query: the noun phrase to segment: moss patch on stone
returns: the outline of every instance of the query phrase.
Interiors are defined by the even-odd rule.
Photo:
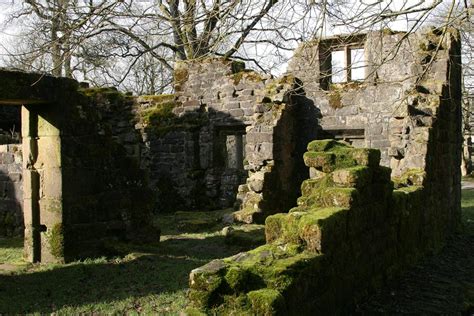
[[[402,176],[392,178],[396,188],[400,188],[412,186],[422,186],[424,180],[426,176],[426,172],[422,169],[410,169],[406,171],[401,175]]]
[[[88,97],[96,99],[97,98],[105,98],[111,103],[120,102],[129,97],[127,96],[113,87],[96,87],[98,88],[93,88],[79,89],[78,91],[84,95]]]
[[[231,77],[233,81],[234,85],[237,85],[243,80],[255,82],[261,82],[264,80],[260,74],[259,73],[252,70],[244,69],[244,70],[234,73],[233,73]]]
[[[282,295],[278,291],[271,289],[262,289],[260,290],[252,291],[247,294],[248,300],[249,300],[255,315],[263,315],[267,316],[274,315],[284,315],[286,310],[285,301]]]
[[[203,125],[208,122],[207,116],[203,113],[197,113],[185,114],[178,117],[173,111],[179,104],[172,95],[166,95],[164,96],[153,96],[154,99],[159,98],[161,102],[154,102],[154,106],[142,110],[138,112],[139,119],[145,126],[146,131],[150,132],[159,137],[163,136],[172,131],[183,129],[189,129],[196,128]]]
[[[308,151],[317,152],[321,152],[328,151],[335,148],[342,147],[349,148],[351,147],[346,144],[332,139],[326,139],[322,140],[315,140],[308,143],[307,148]]]
[[[159,95],[143,95],[139,96],[139,100],[143,102],[160,103],[165,103],[174,102],[175,98],[175,95],[173,94],[161,94]]]
[[[303,157],[306,165],[309,167],[313,167],[325,173],[331,172],[337,169],[355,167],[359,165],[366,166],[378,166],[380,159],[380,151],[376,149],[363,148],[337,147],[330,151],[324,152],[306,152]]]
[[[60,224],[55,224],[52,228],[48,230],[46,234],[50,249],[52,255],[57,258],[61,260],[63,258],[64,254],[64,235],[63,231],[62,224],[58,223]]]

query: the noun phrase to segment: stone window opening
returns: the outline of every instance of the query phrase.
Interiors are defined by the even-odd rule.
[[[244,150],[245,134],[231,134],[227,135],[226,140],[226,169],[237,169],[244,170],[244,163],[243,165],[245,155]]]
[[[367,78],[365,72],[367,65],[364,55],[364,48],[362,40],[358,39],[354,42],[343,43],[333,40],[326,42],[322,42],[320,48],[320,87],[325,90],[330,90],[331,84],[341,84],[358,81],[363,81]]]
[[[9,106],[0,106],[0,145],[9,144],[21,144],[21,110],[19,106],[13,105]]]
[[[228,169],[233,169],[244,170],[245,144],[245,126],[239,126],[228,126],[219,128],[217,132],[218,136],[215,151],[214,163],[216,167],[222,167]]]

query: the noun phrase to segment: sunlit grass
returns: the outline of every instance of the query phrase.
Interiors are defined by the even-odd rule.
[[[462,193],[461,205],[462,207],[462,221],[465,227],[466,227],[466,231],[471,234],[474,234],[474,189],[470,189],[472,190],[463,190]]]
[[[20,237],[16,237],[14,238],[0,238],[0,264],[7,263],[14,264],[19,263],[23,263],[23,239]]]
[[[11,264],[20,267],[15,271],[0,271],[0,314],[46,314],[55,313],[61,315],[92,314],[135,314],[140,313],[166,315],[178,315],[187,305],[188,274],[191,270],[204,264],[215,258],[221,258],[240,252],[241,248],[234,246],[228,246],[220,232],[221,226],[201,232],[186,233],[177,231],[173,215],[168,215],[157,219],[163,229],[162,242],[143,245],[117,244],[113,247],[123,255],[113,258],[98,258],[62,265],[25,265],[22,259],[22,250],[23,242],[21,238],[0,239],[0,264]],[[474,232],[474,190],[464,190],[462,197],[462,218],[470,233]]]
[[[213,259],[230,256],[245,249],[235,246],[228,246],[220,232],[222,224],[203,232],[186,233],[177,231],[173,216],[165,216],[157,219],[163,229],[162,241],[145,245],[113,244],[114,250],[123,255],[112,258],[98,258],[75,262],[64,265],[32,264],[20,266],[16,271],[0,271],[0,314],[46,314],[55,313],[61,315],[93,314],[134,314],[138,313],[166,315],[178,315],[187,305],[188,276],[191,270],[205,264]],[[22,238],[0,239],[0,263],[22,263]]]

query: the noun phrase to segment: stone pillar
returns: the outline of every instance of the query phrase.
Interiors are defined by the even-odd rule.
[[[25,251],[25,258],[31,262],[64,262],[64,242],[62,222],[63,218],[62,192],[61,147],[60,130],[49,121],[47,108],[42,106],[41,111],[33,106],[22,107],[23,162],[24,192]]]

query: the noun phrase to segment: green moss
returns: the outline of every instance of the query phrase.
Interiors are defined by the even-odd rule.
[[[225,240],[226,244],[239,246],[244,247],[249,249],[255,247],[265,244],[266,238],[265,240],[264,225],[244,225],[242,226],[238,226],[227,235],[226,234]]]
[[[264,315],[266,316],[282,314],[283,316],[286,312],[286,308],[285,301],[282,295],[278,291],[270,289],[262,289],[260,290],[252,291],[247,294],[248,299],[251,304],[253,312],[257,315]]]
[[[231,70],[233,74],[240,73],[238,72],[243,72],[245,69],[245,63],[243,61],[233,60],[231,62]]]
[[[60,224],[55,224],[52,228],[48,230],[46,234],[51,254],[58,259],[62,259],[64,255],[64,236],[63,231],[62,224],[58,223]]]
[[[159,95],[141,95],[140,97],[143,101],[147,101],[155,103],[167,103],[174,102],[175,98],[175,95],[173,94],[161,94]]]
[[[332,179],[334,184],[338,186],[347,187],[353,187],[362,188],[366,187],[371,184],[372,176],[372,168],[365,166],[358,166],[349,168],[336,170],[332,174]]]
[[[308,151],[321,152],[328,151],[334,148],[340,147],[351,148],[345,143],[341,142],[331,139],[327,139],[323,140],[314,140],[309,143],[308,142],[307,149]]]
[[[384,27],[381,31],[383,35],[392,35],[396,33],[391,29],[387,27],[385,29]]]
[[[410,186],[408,187],[403,187],[396,190],[396,191],[403,192],[409,194],[409,193],[418,192],[423,190],[423,187],[421,186]]]
[[[175,86],[176,88],[176,85],[181,85],[187,81],[189,76],[187,63],[183,62],[177,62],[175,66],[173,76],[174,76],[174,80]],[[176,90],[179,91],[180,89]]]
[[[298,225],[299,237],[305,242],[307,250],[329,253],[337,249],[340,244],[345,241],[345,237],[347,233],[347,215],[350,209],[346,208],[334,207],[328,207],[311,211],[300,218]]]
[[[226,264],[221,260],[214,260],[205,265],[192,271],[190,276],[191,282],[190,286],[191,290],[189,294],[189,299],[193,302],[194,306],[201,308],[205,308],[213,306],[218,298],[220,288],[224,283],[224,274],[226,270]]]
[[[322,181],[322,179],[307,179],[302,182],[301,189],[302,196],[309,196],[313,191],[319,187]]]
[[[331,107],[334,109],[339,109],[343,107],[341,93],[339,89],[335,89],[337,90],[332,90],[329,92],[328,93],[328,99],[330,107]]]
[[[275,214],[267,217],[265,221],[265,234],[267,242],[270,243],[276,240],[281,237],[282,231],[282,224],[286,219],[288,216],[287,214],[279,213],[280,214]]]
[[[175,118],[175,116],[172,112],[176,105],[177,104],[173,101],[169,102],[163,102],[155,105],[155,106],[146,109],[140,112],[140,116],[143,122],[148,125],[152,124],[156,126],[159,125],[165,125]]]
[[[392,178],[396,188],[399,188],[411,186],[422,186],[424,180],[426,176],[426,172],[422,169],[416,168],[412,169],[410,169],[404,172],[401,176]]]
[[[313,167],[325,173],[331,172],[337,169],[355,167],[359,165],[366,166],[378,166],[380,159],[380,151],[376,149],[341,147],[334,147],[331,151],[325,152],[306,152],[303,157],[306,165],[309,167]]]
[[[147,108],[139,112],[138,115],[140,120],[145,126],[147,132],[150,132],[159,137],[163,136],[172,131],[182,129],[192,129],[203,125],[209,121],[205,113],[195,113],[181,116],[180,118],[173,113],[174,108],[179,105],[171,95],[165,95],[163,96],[152,96],[156,99],[157,98],[162,101],[159,103],[155,103],[153,107]]]
[[[180,315],[187,316],[206,316],[207,314],[203,312],[196,308],[192,307],[188,307],[180,313]]]
[[[225,276],[225,280],[232,290],[236,292],[240,292],[246,290],[250,284],[250,276],[248,271],[237,266],[236,266],[229,268]]]
[[[303,252],[295,255],[279,257],[271,261],[271,264],[268,263],[264,264],[257,264],[254,268],[254,273],[260,276],[265,283],[267,287],[281,292],[285,292],[293,286],[294,286],[296,281],[303,275],[308,267],[314,266],[316,260],[319,259],[315,253]]]
[[[260,74],[252,70],[243,70],[233,74],[231,77],[233,79],[234,85],[238,85],[242,79],[251,81],[255,82],[259,82],[263,81],[263,79]]]

